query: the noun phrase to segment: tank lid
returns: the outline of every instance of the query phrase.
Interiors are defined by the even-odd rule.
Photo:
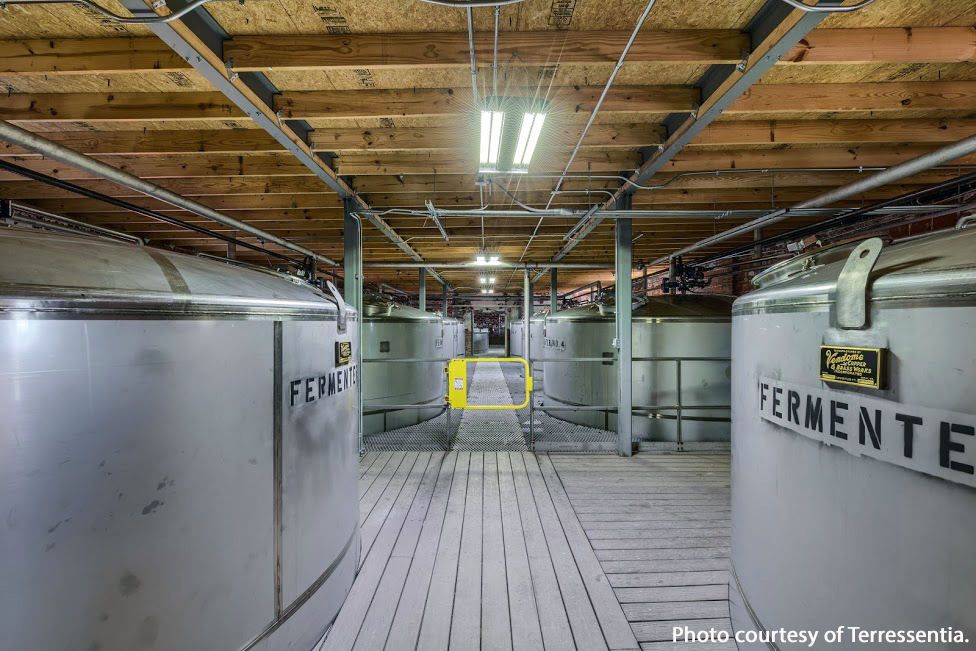
[[[632,308],[632,320],[637,321],[654,321],[663,319],[684,320],[727,320],[731,318],[731,308],[735,297],[716,294],[687,294],[685,295],[652,295]],[[615,321],[616,306],[612,301],[593,303],[560,311],[549,317],[548,321],[571,321],[576,320],[595,321]]]
[[[868,278],[868,299],[923,298],[931,302],[951,301],[974,294],[976,288],[976,229],[946,231],[893,243],[883,248]],[[736,314],[770,310],[800,311],[822,309],[817,307],[833,302],[838,278],[857,242],[846,242],[838,246],[788,261],[792,266],[777,265],[758,277],[760,288],[739,298],[733,308]]]
[[[0,309],[26,309],[35,312],[73,311],[140,312],[185,316],[199,313],[228,315],[275,313],[308,313],[336,315],[338,310],[334,299],[299,279],[270,270],[223,263],[209,259],[143,246],[81,236],[17,229],[0,229]]]
[[[436,314],[424,311],[408,306],[396,303],[392,301],[378,299],[373,297],[366,297],[364,301],[362,312],[364,321],[399,321],[422,322],[440,322],[441,318]]]

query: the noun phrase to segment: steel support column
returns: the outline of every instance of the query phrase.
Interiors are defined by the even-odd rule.
[[[448,318],[448,286],[444,283],[442,283],[442,300],[441,309],[443,318]]]
[[[616,243],[615,247],[616,281],[615,285],[618,387],[618,411],[617,415],[618,455],[628,457],[632,455],[632,363],[632,312],[631,308],[632,226],[631,219],[618,219],[616,223]]]
[[[552,268],[550,271],[550,313],[553,314],[558,310],[558,277],[556,268]]]
[[[426,311],[426,268],[419,268],[418,291],[418,308],[422,311]]]
[[[347,199],[344,203],[344,257],[343,261],[344,273],[344,300],[358,311],[362,309],[362,227],[360,219],[354,211],[354,203]]]

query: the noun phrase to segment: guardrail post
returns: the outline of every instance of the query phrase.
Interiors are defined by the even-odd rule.
[[[523,355],[528,364],[528,374],[533,376],[532,369],[532,356],[530,347],[531,335],[531,320],[533,305],[533,282],[528,268],[524,268],[524,275],[523,298]],[[534,430],[534,391],[529,394],[529,449],[534,450],[535,437]]]

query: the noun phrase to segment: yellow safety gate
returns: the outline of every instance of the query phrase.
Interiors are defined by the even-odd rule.
[[[507,409],[521,409],[527,407],[531,398],[533,383],[528,362],[524,359],[515,357],[507,358],[489,357],[491,358],[457,358],[449,360],[448,369],[449,380],[447,401],[452,409],[492,410]],[[467,405],[467,372],[466,367],[469,362],[480,362],[515,362],[522,363],[525,368],[526,391],[525,400],[521,405]]]

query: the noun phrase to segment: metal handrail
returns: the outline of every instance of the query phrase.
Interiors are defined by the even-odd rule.
[[[731,362],[731,357],[709,356],[688,357],[668,356],[653,356],[649,357],[631,357],[633,362],[675,362],[675,386],[677,397],[677,404],[669,405],[631,405],[631,414],[645,412],[652,414],[664,411],[674,411],[676,423],[676,446],[679,451],[683,450],[682,423],[685,419],[683,411],[731,410],[731,405],[684,405],[682,398],[681,367],[683,362]],[[535,443],[534,422],[534,410],[539,409],[546,411],[594,411],[618,413],[618,405],[556,405],[552,406],[540,405],[532,397],[529,406],[530,449],[534,450]],[[607,358],[581,357],[577,358],[530,358],[531,362],[592,362],[615,363],[619,360],[615,357]],[[696,416],[686,420],[716,422],[731,422],[731,418],[720,417]],[[533,386],[532,394],[534,397],[535,390]]]

